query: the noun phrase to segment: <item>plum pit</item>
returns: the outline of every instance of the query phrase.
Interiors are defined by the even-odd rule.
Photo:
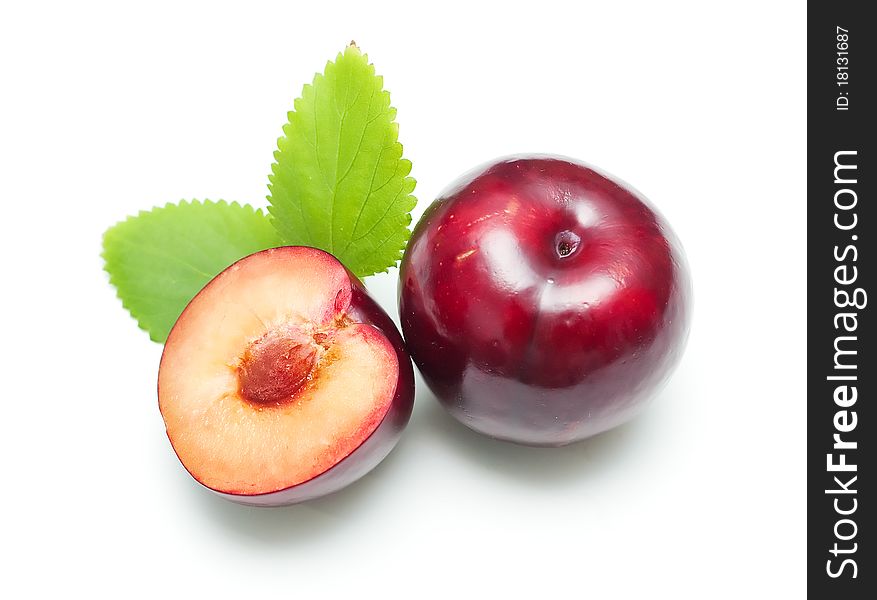
[[[242,356],[238,369],[239,391],[241,398],[258,407],[283,405],[293,400],[298,391],[310,380],[317,363],[318,349],[313,338],[295,327],[288,327],[269,331],[250,345]],[[325,334],[319,334],[322,340],[325,340]]]

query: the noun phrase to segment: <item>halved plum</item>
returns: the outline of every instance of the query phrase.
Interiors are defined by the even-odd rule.
[[[413,367],[393,321],[368,294],[360,281],[330,254],[310,247],[283,247],[262,251],[240,260],[218,275],[191,301],[170,332],[159,367],[159,405],[172,446],[183,465],[198,482],[224,497],[244,504],[264,506],[290,504],[325,495],[348,485],[376,466],[393,448],[410,416],[414,399]]]

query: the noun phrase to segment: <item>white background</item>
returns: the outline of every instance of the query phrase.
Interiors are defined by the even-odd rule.
[[[805,18],[803,2],[501,2],[362,2],[149,4],[139,8],[81,3],[0,7],[0,243],[2,247],[2,521],[3,557],[0,596],[9,597],[180,597],[334,597],[803,598],[805,545]],[[154,393],[160,348],[125,313],[100,268],[102,230],[138,210],[185,198],[229,199],[265,206],[267,173],[280,129],[302,85],[353,38],[368,53],[391,92],[420,199],[415,218],[448,182],[485,159],[516,152],[553,152],[578,157],[627,180],[650,198],[672,223],[689,253],[697,299],[688,353],[670,384],[637,421],[589,442],[560,449],[530,449],[484,439],[451,421],[421,384],[412,422],[391,457],[357,485],[317,502],[275,510],[244,508],[212,496],[184,473],[165,436]],[[380,302],[395,316],[396,272],[367,281]]]

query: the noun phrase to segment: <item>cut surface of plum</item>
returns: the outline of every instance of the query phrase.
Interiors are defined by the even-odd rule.
[[[170,333],[162,358],[159,375],[159,404],[173,448],[186,469],[203,485],[225,495],[271,495],[315,479],[352,455],[379,427],[395,403],[407,404],[407,416],[413,396],[405,374],[411,367],[397,334],[388,318],[367,295],[359,282],[332,255],[306,246],[270,249],[244,258],[216,277],[192,300]],[[367,317],[377,315],[377,324]]]

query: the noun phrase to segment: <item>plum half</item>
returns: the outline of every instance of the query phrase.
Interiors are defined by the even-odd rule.
[[[690,324],[691,284],[682,248],[666,221],[635,190],[587,165],[570,159],[535,155],[502,159],[468,174],[445,191],[427,210],[413,232],[400,268],[400,316],[408,350],[430,388],[451,414],[470,428],[496,438],[530,445],[557,446],[587,438],[629,420],[667,379],[682,354]]]
[[[171,445],[185,468],[201,484],[224,497],[243,504],[265,506],[290,504],[322,496],[348,485],[376,466],[393,448],[410,417],[414,396],[412,364],[393,321],[366,292],[361,282],[330,254],[310,247],[280,247],[250,255],[221,272],[189,303],[169,334],[161,360],[158,382],[159,406]]]

